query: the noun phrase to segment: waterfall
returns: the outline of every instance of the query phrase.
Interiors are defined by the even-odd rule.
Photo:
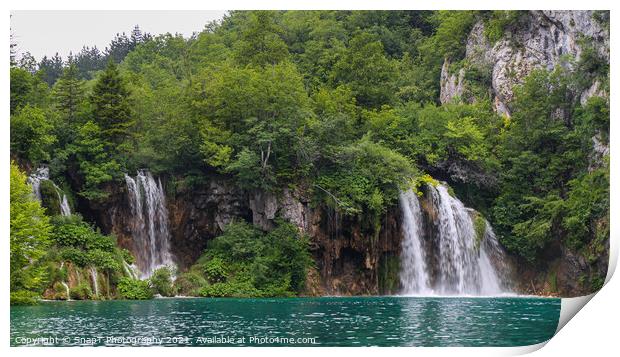
[[[67,285],[65,281],[61,281],[61,283],[64,287],[66,291],[67,299],[67,301],[71,300],[70,297],[70,290],[68,285]],[[64,266],[64,261],[61,261],[60,264],[59,269],[62,270]]]
[[[474,219],[475,211],[466,208],[462,202],[450,195],[445,185],[432,186],[428,184],[427,199],[432,212],[428,218],[433,229],[425,231],[422,226],[424,219],[419,200],[413,192],[409,191],[400,194],[400,204],[403,215],[403,241],[400,278],[403,294],[460,295],[495,295],[508,293],[509,272],[510,268],[506,262],[504,253],[489,223],[485,221],[484,233],[478,242]]]
[[[59,197],[60,201],[60,209],[61,215],[66,216],[67,216],[71,215],[71,211],[67,198],[67,197],[63,192],[62,198]]]
[[[50,181],[52,184],[58,196],[59,203],[59,207],[61,215],[66,216],[71,215],[71,210],[68,201],[67,197],[61,189],[54,183],[49,179],[49,168],[45,166],[41,166],[33,173],[28,177],[27,181],[31,186],[34,194],[36,198],[40,201],[42,201],[42,196],[40,186],[42,181]]]
[[[136,257],[136,262],[143,278],[149,277],[159,266],[175,266],[170,252],[169,243],[170,236],[168,228],[168,213],[166,207],[164,191],[160,180],[156,181],[148,171],[139,170],[135,179],[125,174],[132,216],[131,226],[134,248],[133,252]]]
[[[61,283],[65,288],[67,297],[67,301],[70,301],[71,300],[70,295],[70,290],[68,285],[63,281]]]
[[[42,167],[37,168],[35,172],[34,172],[28,177],[27,181],[31,186],[34,194],[37,200],[41,201],[42,197],[40,189],[40,185],[41,181],[45,180],[49,180],[49,168],[45,166],[40,166]]]
[[[401,253],[401,269],[400,280],[404,294],[423,294],[429,292],[429,280],[423,246],[421,239],[423,235],[422,218],[420,204],[416,194],[411,190],[400,194],[400,205],[403,215],[403,232],[404,238]]]
[[[136,267],[132,264],[133,265],[129,265],[126,261],[123,260],[123,266],[126,274],[133,279],[138,279],[139,277],[137,273],[136,272]]]
[[[99,296],[99,291],[97,278],[98,276],[97,271],[95,267],[91,267],[90,269],[90,273],[93,284],[95,298]]]

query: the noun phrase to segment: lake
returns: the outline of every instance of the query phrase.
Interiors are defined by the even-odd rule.
[[[555,332],[560,314],[560,299],[519,297],[510,298],[414,297],[345,297],[250,299],[169,298],[144,301],[89,301],[43,302],[36,306],[12,306],[10,313],[10,346],[34,345],[39,346],[330,346],[518,346],[536,344],[550,339]]]

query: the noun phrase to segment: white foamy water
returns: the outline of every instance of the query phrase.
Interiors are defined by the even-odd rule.
[[[134,247],[133,253],[136,258],[136,264],[141,273],[141,278],[148,278],[157,268],[165,266],[175,267],[170,250],[170,238],[168,216],[164,192],[160,180],[155,180],[149,171],[139,170],[135,179],[125,174],[132,215],[131,220],[131,228]]]
[[[432,237],[425,236],[424,217],[418,197],[411,190],[400,194],[400,204],[403,216],[403,236],[400,278],[403,295],[447,295],[470,296],[492,296],[510,294],[510,268],[506,261],[504,252],[497,240],[491,226],[486,222],[486,229],[481,241],[477,244],[472,210],[466,208],[460,200],[451,196],[445,185],[432,186],[428,185],[428,199],[434,213],[432,218],[435,232]]]

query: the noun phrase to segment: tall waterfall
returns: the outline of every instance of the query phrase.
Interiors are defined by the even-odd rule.
[[[41,166],[33,173],[29,176],[27,181],[31,186],[34,194],[36,198],[40,201],[42,201],[42,197],[41,190],[40,186],[42,181],[46,180],[51,182],[58,196],[59,208],[61,215],[66,216],[71,215],[71,210],[68,201],[67,197],[57,185],[52,182],[49,178],[49,168],[45,166]]]
[[[509,267],[506,263],[503,249],[499,244],[489,224],[485,221],[485,232],[478,243],[473,216],[474,211],[465,207],[461,201],[451,196],[444,184],[436,187],[428,185],[427,201],[431,212],[428,218],[431,227],[422,227],[425,222],[418,198],[411,190],[400,195],[400,204],[403,216],[403,242],[400,277],[403,294],[438,295],[497,295],[509,292]]]
[[[131,226],[134,248],[133,252],[136,257],[136,263],[143,279],[148,277],[158,268],[164,266],[175,266],[170,251],[170,236],[168,226],[168,213],[166,207],[164,191],[160,180],[156,181],[148,171],[139,170],[135,179],[125,174],[132,215]]]
[[[400,194],[400,206],[403,213],[403,232],[404,238],[401,253],[401,269],[400,280],[404,294],[423,294],[429,292],[429,279],[427,266],[423,244],[421,237],[423,236],[422,215],[419,201],[416,194],[411,190]]]

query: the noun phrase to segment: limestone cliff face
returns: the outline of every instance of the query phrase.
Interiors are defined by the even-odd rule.
[[[369,295],[396,292],[398,272],[397,258],[400,251],[401,239],[399,213],[396,208],[389,211],[382,219],[379,231],[361,217],[345,217],[325,207],[312,207],[309,198],[300,193],[287,189],[277,192],[254,191],[248,192],[235,187],[233,179],[214,176],[202,184],[190,189],[168,193],[167,202],[171,239],[171,249],[175,261],[182,270],[191,266],[202,253],[209,241],[222,233],[225,226],[235,220],[245,220],[264,230],[273,229],[278,218],[289,221],[298,227],[300,231],[309,237],[315,265],[309,272],[307,295]],[[131,250],[135,249],[131,234],[132,218],[127,189],[123,184],[111,185],[107,189],[110,197],[103,203],[91,203],[83,209],[88,219],[95,222],[106,233],[115,235],[120,246]],[[165,187],[169,180],[162,180]]]
[[[523,82],[524,78],[536,68],[545,68],[550,70],[559,64],[571,68],[570,57],[576,60],[580,58],[585,46],[591,46],[603,60],[609,60],[609,32],[594,19],[594,11],[530,11],[519,20],[519,24],[496,43],[490,43],[484,33],[484,21],[475,24],[468,37],[466,48],[466,60],[470,63],[491,72],[491,87],[494,106],[496,111],[508,115],[512,114],[510,105],[514,95],[512,87]],[[449,60],[446,59],[441,76],[441,90],[440,99],[443,104],[463,95],[464,89],[462,68],[457,74],[449,74]],[[579,95],[579,99],[583,104],[590,97],[596,95],[604,95],[600,82],[595,81]]]
[[[208,183],[192,189],[177,192],[167,200],[170,221],[171,243],[172,252],[181,268],[185,268],[194,263],[206,247],[207,241],[221,234],[226,225],[235,220],[248,220],[251,214],[247,204],[248,196],[244,191],[234,186],[233,182],[220,177],[213,177]]]
[[[397,266],[394,262],[400,252],[400,243],[401,239],[399,213],[397,209],[390,210],[383,218],[378,232],[364,218],[343,216],[332,209],[325,207],[312,207],[308,198],[301,193],[285,189],[279,193],[254,192],[249,200],[253,224],[264,229],[273,228],[275,217],[280,217],[296,225],[300,231],[309,237],[312,253],[316,266],[309,271],[306,293],[310,295],[373,295],[384,293],[396,292]]]

